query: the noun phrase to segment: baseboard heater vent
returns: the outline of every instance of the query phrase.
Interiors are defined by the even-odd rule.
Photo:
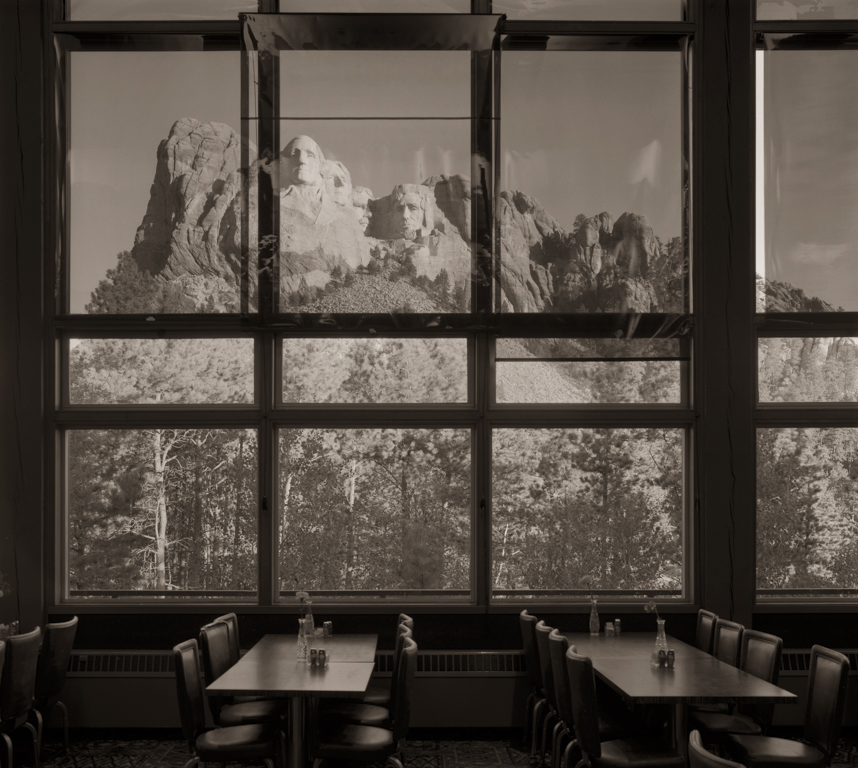
[[[98,651],[74,650],[70,658],[68,672],[69,676],[86,677],[150,677],[174,677],[174,656],[172,650],[122,651]]]
[[[418,653],[416,675],[421,676],[491,676],[495,677],[516,676],[524,676],[526,673],[523,653],[518,651],[426,651]],[[380,676],[391,676],[393,667],[393,651],[383,651],[376,654],[375,673]]]
[[[782,656],[781,669],[780,674],[789,676],[805,675],[809,672],[811,651],[806,649],[784,649]],[[837,649],[847,657],[849,661],[851,675],[858,674],[858,649]]]

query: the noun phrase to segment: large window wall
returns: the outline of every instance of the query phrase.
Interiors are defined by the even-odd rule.
[[[827,66],[841,73],[853,55],[838,16],[802,36],[803,19],[776,23],[771,3],[731,2],[732,16],[677,2],[568,2],[556,12],[527,3],[330,4],[329,12],[381,12],[372,35],[351,20],[345,45],[332,15],[321,26],[254,12],[308,13],[296,2],[250,9],[246,23],[200,16],[190,2],[181,19],[138,2],[131,17],[80,1],[54,20],[51,180],[48,245],[54,272],[47,381],[58,384],[48,413],[50,497],[48,602],[55,608],[234,604],[273,609],[304,589],[333,609],[518,610],[522,604],[583,611],[589,594],[633,610],[647,597],[689,608],[701,604],[741,619],[788,601],[848,602],[858,587],[851,574],[855,315],[849,305],[848,172],[848,81],[815,88]],[[748,39],[725,59],[719,41]],[[809,93],[791,98],[790,82]]]

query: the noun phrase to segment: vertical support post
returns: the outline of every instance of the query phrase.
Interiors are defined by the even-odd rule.
[[[755,518],[754,345],[754,180],[753,31],[754,0],[706,0],[698,6],[701,12],[696,90],[707,98],[697,99],[695,156],[699,169],[696,196],[695,238],[698,267],[695,276],[698,358],[696,380],[701,418],[696,436],[700,519],[698,525],[700,596],[703,605],[723,617],[751,624],[755,577]]]

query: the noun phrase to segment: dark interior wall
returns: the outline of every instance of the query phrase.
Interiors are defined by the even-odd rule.
[[[29,0],[0,0],[0,231],[2,238],[0,289],[0,475],[0,570],[9,586],[0,600],[0,623],[19,618],[23,631],[43,622],[42,547],[43,494],[42,459],[43,419],[42,386],[42,191],[42,44],[40,3]]]

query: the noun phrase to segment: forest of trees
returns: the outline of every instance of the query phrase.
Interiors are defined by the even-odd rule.
[[[359,425],[282,427],[277,436],[278,583],[285,595],[298,590],[384,597],[399,593],[467,599],[473,587],[474,523],[481,510],[474,489],[475,443],[471,428],[435,423],[427,413],[422,426],[385,426],[383,410]],[[530,428],[494,428],[491,437],[491,586],[499,598],[551,591],[576,597],[601,590],[620,590],[634,596],[683,592],[688,434],[680,428]],[[259,447],[255,428],[177,428],[146,420],[143,426],[67,430],[68,576],[71,595],[188,593],[254,599],[258,569]],[[759,590],[858,589],[858,429],[805,427],[759,429],[757,459],[757,570]],[[251,405],[255,402],[253,338],[72,339],[69,345],[69,403],[89,407]],[[468,345],[465,338],[315,338],[283,339],[281,397],[286,408],[301,404],[460,405],[469,403]],[[498,403],[661,404],[687,402],[678,340],[499,339],[495,389]],[[858,346],[853,338],[763,338],[759,347],[759,398],[761,403],[857,402],[858,398]],[[126,252],[93,293],[88,313],[156,311],[172,302],[169,289],[139,270]]]

